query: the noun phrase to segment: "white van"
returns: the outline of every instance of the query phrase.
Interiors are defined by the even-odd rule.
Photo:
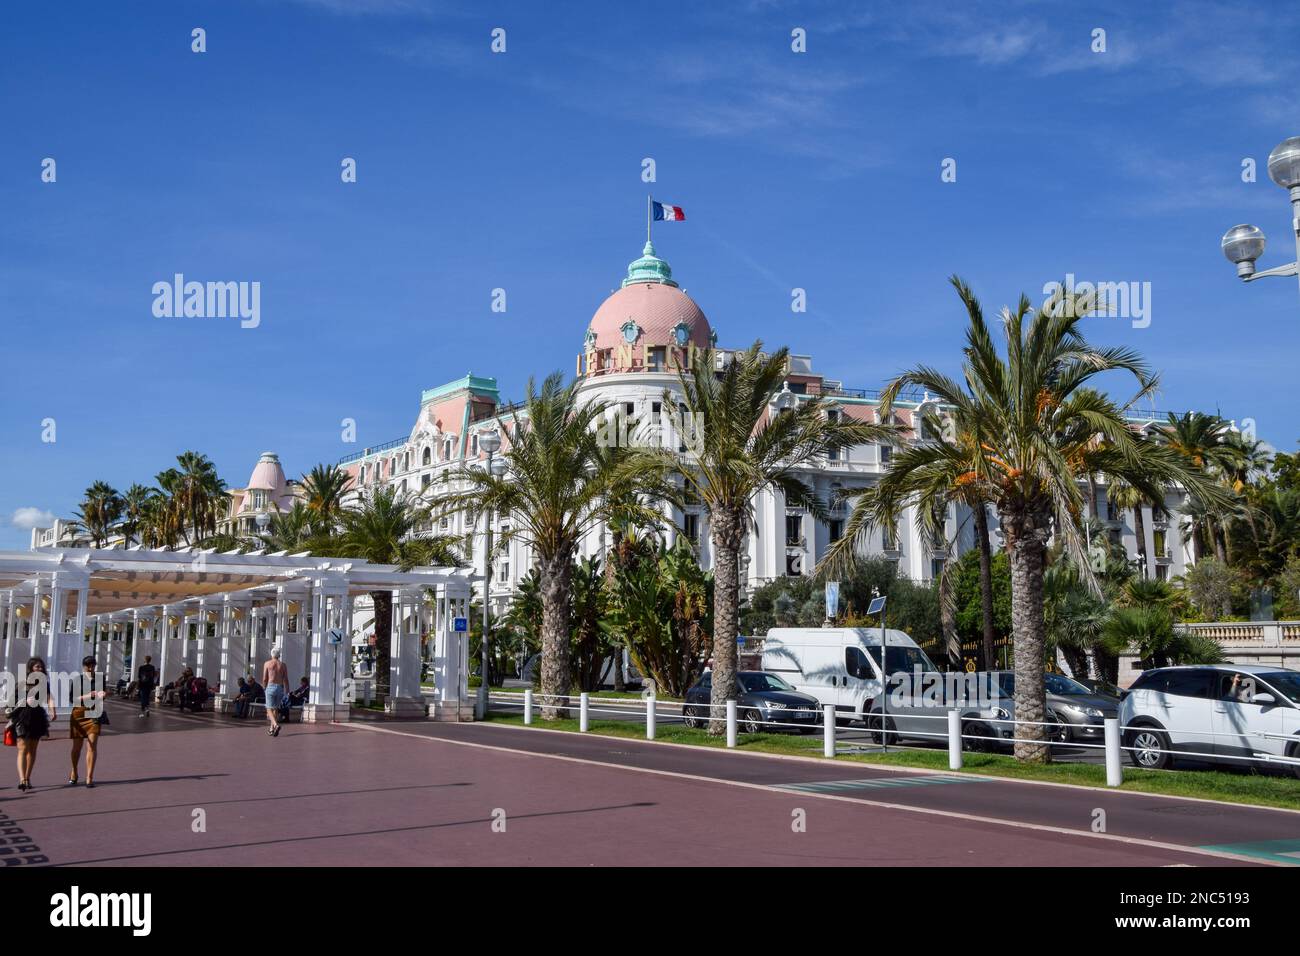
[[[781,676],[798,691],[816,697],[821,705],[831,704],[847,719],[865,720],[882,687],[880,660],[881,632],[880,628],[774,628],[766,634],[761,669]],[[938,670],[925,653],[904,631],[885,630],[886,658],[889,673],[933,672]]]

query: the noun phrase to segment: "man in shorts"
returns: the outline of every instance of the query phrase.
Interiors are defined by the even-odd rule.
[[[281,649],[277,647],[272,649],[272,657],[263,665],[262,682],[265,687],[266,712],[270,723],[267,733],[275,738],[279,733],[278,710],[285,700],[287,693],[287,669],[281,658]]]

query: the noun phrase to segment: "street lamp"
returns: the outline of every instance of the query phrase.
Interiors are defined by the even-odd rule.
[[[1238,276],[1245,282],[1268,276],[1289,276],[1300,275],[1300,135],[1286,139],[1271,151],[1268,160],[1268,173],[1275,183],[1288,191],[1293,213],[1292,227],[1296,237],[1297,262],[1257,272],[1255,268],[1255,261],[1264,251],[1266,239],[1264,233],[1258,227],[1248,224],[1236,225],[1224,234],[1221,244],[1225,257],[1237,266]]]
[[[489,507],[485,513],[485,536],[481,652],[481,678],[476,701],[476,719],[485,719],[488,711],[489,681],[489,652],[491,560],[493,512]],[[501,445],[500,433],[494,430],[479,434],[479,448],[487,454],[486,468],[493,477],[501,477],[506,471],[505,460],[494,458]]]

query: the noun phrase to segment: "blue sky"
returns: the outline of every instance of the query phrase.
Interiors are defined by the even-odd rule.
[[[108,4],[10,1],[0,7],[0,301],[5,345],[0,397],[0,547],[27,547],[26,508],[68,515],[91,480],[147,483],[187,448],[211,455],[230,484],[243,484],[261,450],[277,450],[291,476],[357,449],[341,442],[341,419],[356,419],[359,444],[378,444],[410,430],[421,390],[471,372],[499,377],[504,397],[520,398],[529,376],[572,367],[587,321],[644,242],[643,157],[657,161],[656,197],[685,207],[688,221],[660,226],[655,244],[728,346],[784,343],[848,386],[875,387],[916,362],[954,369],[964,319],[945,277],[960,273],[992,310],[1061,277],[1152,284],[1148,328],[1117,318],[1089,320],[1096,341],[1134,346],[1164,375],[1157,408],[1221,410],[1285,451],[1300,437],[1300,295],[1290,279],[1241,285],[1217,245],[1227,226],[1253,221],[1271,237],[1262,268],[1291,260],[1288,206],[1263,169],[1270,148],[1300,128],[1294,4],[796,3],[490,3],[426,0],[239,0]],[[231,319],[155,318],[151,285],[180,272],[190,279],[261,282],[261,325],[247,330]],[[342,157],[357,159],[358,182],[340,182]],[[808,312],[791,312],[791,288],[807,289]],[[207,53],[191,53],[192,28],[207,30]],[[57,182],[40,182],[43,158],[57,160]],[[1258,183],[1241,182],[1241,161],[1258,162]],[[506,53],[490,53],[493,28],[506,29]],[[793,28],[807,30],[807,53],[791,52]],[[507,290],[507,312],[490,311],[495,287]],[[957,181],[941,182],[943,159],[957,160]],[[1106,29],[1106,53],[1091,52],[1093,29]],[[53,418],[57,441],[42,442],[42,420]]]

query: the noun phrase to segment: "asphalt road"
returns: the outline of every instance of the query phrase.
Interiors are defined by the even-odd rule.
[[[7,833],[18,835],[28,865],[513,865],[1071,865],[1102,866],[1300,864],[1300,814],[1129,794],[885,769],[486,724],[404,722],[291,725],[276,739],[266,736],[263,722],[165,712],[145,721],[115,701],[112,727],[102,738],[96,789],[65,787],[69,743],[63,738],[41,743],[32,792],[18,793],[9,767],[0,798]],[[1105,833],[1093,832],[1098,810],[1105,812]]]

